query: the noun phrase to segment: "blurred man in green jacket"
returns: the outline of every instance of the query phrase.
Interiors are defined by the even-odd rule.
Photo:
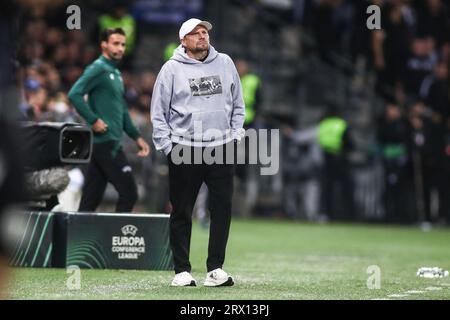
[[[104,30],[101,34],[101,43],[102,55],[88,67],[69,92],[69,99],[79,113],[92,128],[94,135],[94,145],[92,159],[87,171],[79,211],[95,211],[102,199],[107,183],[111,183],[119,193],[119,197],[116,207],[116,212],[131,212],[138,198],[137,189],[130,165],[121,147],[123,131],[131,138],[135,140],[139,150],[138,155],[144,157],[148,155],[150,150],[148,145],[134,125],[130,117],[124,98],[124,87],[122,77],[117,65],[124,55],[126,39],[125,33],[121,28],[109,29]],[[89,101],[84,100],[86,94]]]

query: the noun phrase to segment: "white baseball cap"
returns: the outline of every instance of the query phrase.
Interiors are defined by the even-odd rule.
[[[193,18],[191,18],[183,23],[180,28],[179,33],[179,38],[182,39],[193,30],[196,26],[201,25],[205,27],[208,31],[212,29],[212,25],[211,23],[207,21],[203,21],[199,19]]]

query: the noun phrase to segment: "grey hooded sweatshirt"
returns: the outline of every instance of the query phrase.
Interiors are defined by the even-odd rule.
[[[235,138],[240,140],[244,133],[243,126],[245,115],[245,108],[243,100],[240,79],[232,59],[227,54],[219,53],[211,46],[207,57],[203,62],[190,58],[185,52],[184,48],[180,45],[175,51],[173,57],[163,65],[159,73],[154,87],[151,104],[151,119],[153,126],[153,141],[157,150],[163,152],[167,155],[172,149],[172,143],[177,143],[194,146],[217,146],[228,142]]]

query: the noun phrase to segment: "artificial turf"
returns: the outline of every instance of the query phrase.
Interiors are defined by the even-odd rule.
[[[278,299],[282,300],[317,299],[450,299],[450,277],[428,279],[419,277],[415,274],[420,266],[436,266],[450,270],[450,229],[444,228],[424,232],[417,227],[351,224],[314,224],[275,220],[234,220],[232,224],[224,270],[234,276],[236,284],[232,287],[206,288],[201,285],[206,272],[205,264],[207,251],[208,232],[195,222],[192,236],[191,251],[192,274],[198,281],[198,287],[174,288],[169,286],[174,273],[170,271],[103,270],[81,269],[81,289],[69,290],[66,285],[69,275],[65,269],[13,268],[8,294],[10,299],[156,299],[160,300],[193,299]],[[380,289],[368,289],[367,281],[373,274],[366,273],[369,266],[378,266],[380,271]],[[377,282],[369,281],[372,285]]]

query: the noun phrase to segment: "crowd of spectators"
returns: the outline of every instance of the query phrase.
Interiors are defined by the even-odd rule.
[[[319,56],[328,63],[336,63],[335,56],[342,56],[354,62],[360,57],[364,57],[367,63],[367,70],[376,75],[376,94],[385,101],[384,111],[373,121],[377,123],[379,148],[385,165],[385,198],[386,215],[390,220],[406,222],[420,219],[428,221],[450,221],[450,103],[449,99],[450,33],[450,2],[443,0],[294,0],[283,2],[291,5],[280,6],[268,1],[232,1],[247,6],[266,4],[266,10],[281,13],[288,23],[300,26],[312,35],[317,45]],[[57,1],[52,5],[47,0],[48,8],[37,7],[29,12],[23,30],[19,53],[23,91],[20,109],[25,119],[36,121],[81,121],[67,100],[67,92],[86,66],[100,55],[95,33],[98,28],[95,24],[89,30],[68,30],[60,18],[68,16],[61,12],[63,1]],[[125,96],[133,119],[138,125],[149,126],[149,107],[157,70],[136,70],[126,65],[122,73],[126,92]],[[381,30],[368,30],[366,26],[366,7],[374,3],[382,9]]]
[[[450,57],[450,2],[443,0],[380,0],[367,1],[320,0],[316,1],[300,1],[303,14],[298,17],[301,24],[314,35],[319,55],[329,64],[339,65],[337,57],[344,57],[354,65],[359,58],[366,60],[367,72],[375,75],[376,81],[375,90],[377,95],[385,103],[381,113],[374,112],[372,122],[376,123],[379,152],[383,160],[385,176],[384,200],[385,216],[388,221],[405,222],[423,221],[434,222],[450,222],[450,84],[449,79]],[[376,4],[381,10],[381,30],[369,30],[365,25],[369,16],[366,12],[367,6]]]
[[[86,66],[94,61],[100,54],[100,50],[97,36],[83,30],[68,30],[65,23],[55,23],[52,14],[55,10],[45,10],[36,12],[32,11],[26,13],[30,15],[25,21],[19,47],[18,57],[21,67],[20,71],[23,91],[20,109],[24,119],[35,121],[80,121],[79,117],[69,103],[67,97],[67,92],[83,71]],[[126,91],[125,97],[134,120],[139,124],[149,121],[149,106],[154,83],[156,78],[155,73],[151,70],[142,70],[138,72],[132,72],[131,68],[127,68],[122,74]],[[91,28],[92,33],[98,32],[98,28]],[[61,14],[58,9],[55,14]],[[67,13],[62,15],[67,18]]]

